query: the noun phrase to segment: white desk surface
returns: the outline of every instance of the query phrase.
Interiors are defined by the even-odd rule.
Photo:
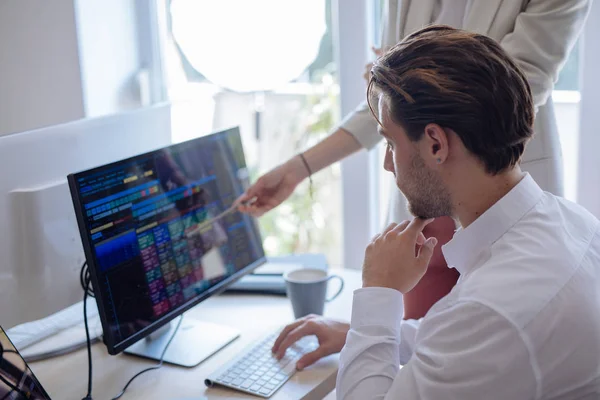
[[[224,294],[204,301],[186,313],[185,317],[227,325],[239,330],[242,334],[239,338],[193,369],[166,364],[159,370],[146,373],[137,378],[128,389],[122,399],[198,400],[207,399],[260,399],[254,396],[222,388],[205,388],[204,378],[230,360],[248,345],[293,320],[293,313],[288,299],[282,296],[243,294]],[[87,351],[83,349],[74,353],[44,361],[31,363],[31,368],[53,399],[62,400],[79,400],[84,397],[87,387]],[[156,362],[124,354],[110,356],[101,342],[92,346],[93,368],[93,400],[107,400],[119,393],[124,385],[135,373]],[[321,399],[334,390],[338,364],[338,355],[333,355],[298,373],[272,396],[271,400],[312,400]],[[340,319],[349,320],[351,314],[352,292],[361,285],[361,272],[341,269],[330,272],[344,277],[345,288],[338,298],[326,305],[325,315]],[[334,291],[337,287],[333,280],[330,290]]]

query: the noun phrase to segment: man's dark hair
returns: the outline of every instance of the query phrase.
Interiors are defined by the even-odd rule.
[[[438,25],[425,28],[412,34],[389,50],[375,62],[372,69],[368,92],[369,105],[375,90],[383,94],[389,107],[391,120],[405,129],[412,142],[420,140],[427,124],[432,123],[451,129],[460,137],[466,148],[483,162],[488,173],[497,174],[517,164],[520,160],[527,142],[533,134],[534,111],[530,87],[523,73],[512,59],[495,41],[483,35]]]

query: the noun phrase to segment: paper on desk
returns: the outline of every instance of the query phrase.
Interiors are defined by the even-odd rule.
[[[29,346],[21,351],[21,354],[26,360],[41,354],[55,352],[66,348],[80,346],[86,343],[86,336],[84,322],[79,324],[62,330],[40,341]],[[99,316],[95,315],[88,319],[88,323],[90,332],[90,339],[93,340],[101,336],[103,332],[101,322]]]
[[[78,302],[56,313],[44,318],[34,321],[24,323],[7,330],[7,334],[11,339],[16,348],[20,351],[29,346],[68,328],[79,324],[83,324],[83,302]],[[96,301],[92,298],[87,298],[87,304],[88,318],[92,318],[98,315],[98,311]]]
[[[255,275],[283,275],[285,272],[297,269],[303,268],[305,266],[300,263],[292,263],[274,262],[269,260],[267,263],[257,268],[254,272]]]

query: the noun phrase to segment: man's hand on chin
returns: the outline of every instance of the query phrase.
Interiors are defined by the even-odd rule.
[[[404,293],[410,291],[420,280],[424,276],[438,239],[431,237],[425,240],[422,234],[424,227],[434,219],[425,220],[420,218],[416,218],[411,221],[405,221],[399,224],[391,223],[384,232],[374,237],[366,249],[363,270],[363,287],[381,287],[394,289]]]

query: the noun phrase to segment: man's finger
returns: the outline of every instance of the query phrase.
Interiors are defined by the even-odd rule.
[[[399,224],[394,228],[394,232],[396,233],[400,233],[404,231],[409,225],[410,223],[410,221],[405,220]]]
[[[280,359],[284,356],[287,349],[303,337],[314,334],[316,333],[311,328],[311,324],[304,322],[303,324],[297,327],[290,332],[284,339],[279,346],[275,354],[277,359]]]
[[[416,244],[417,242],[417,245],[421,246],[425,243],[426,239],[422,232],[417,237]]]
[[[396,231],[399,228],[397,227],[403,224],[401,224],[399,225],[393,222],[392,223],[388,225],[388,226],[381,234],[381,236],[385,237],[387,236],[392,232]]]
[[[371,243],[373,243],[380,238],[382,234],[380,233],[376,234],[371,240]]]
[[[424,245],[420,247],[419,252],[417,258],[421,266],[427,266],[430,261],[434,251],[434,249],[438,242],[435,237],[431,237],[426,241]]]
[[[386,234],[398,226],[397,225],[396,223],[390,223],[382,233],[381,235],[385,235]]]
[[[415,240],[420,233],[422,233],[423,229],[429,224],[434,221],[434,218],[427,219],[419,218],[414,218],[408,225],[404,231],[412,236],[414,236]]]
[[[299,370],[301,370],[313,364],[322,358],[330,354],[326,350],[322,345],[315,350],[306,354],[300,358],[295,367]]]
[[[276,353],[279,348],[279,347],[289,333],[298,327],[306,322],[305,320],[297,320],[291,324],[287,325],[282,331],[274,343],[272,350],[273,353]]]

